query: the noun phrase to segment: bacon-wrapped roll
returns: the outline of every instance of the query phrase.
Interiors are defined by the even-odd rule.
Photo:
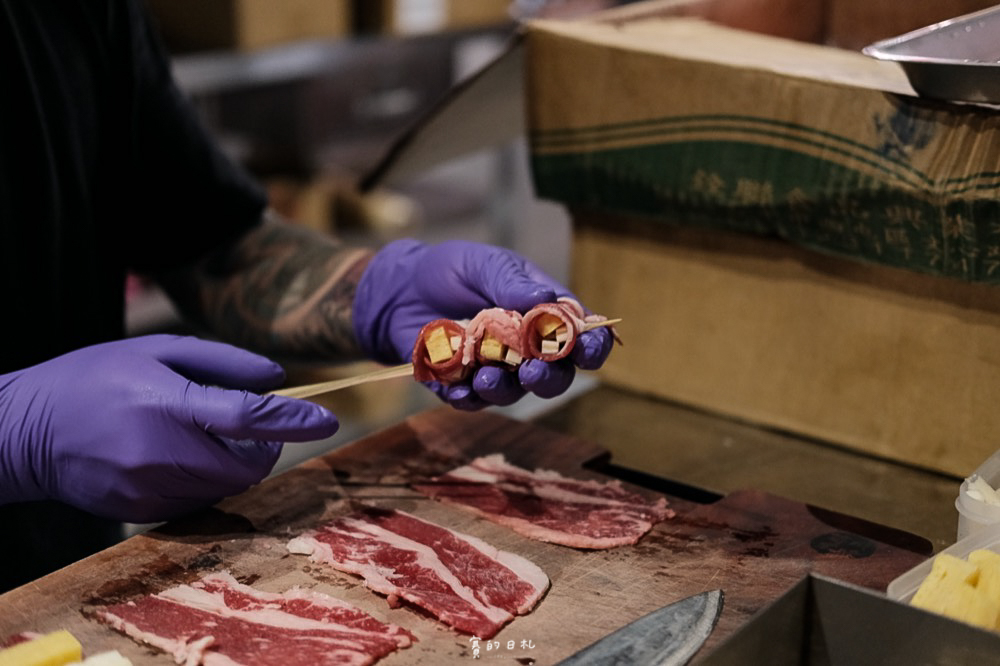
[[[464,379],[477,368],[483,365],[505,365],[515,369],[524,359],[539,359],[545,361],[553,361],[567,357],[575,345],[577,336],[592,324],[607,321],[606,317],[599,315],[587,315],[579,303],[571,298],[561,298],[557,303],[540,303],[523,316],[519,312],[497,308],[484,309],[469,322],[458,322],[447,319],[434,320],[423,327],[418,335],[413,354],[414,378],[420,381],[435,381],[448,384]],[[612,328],[615,340],[621,342]]]
[[[574,347],[577,335],[583,330],[588,318],[597,321],[604,319],[597,316],[587,317],[581,305],[573,299],[561,298],[555,303],[542,303],[531,309],[522,319],[522,347],[525,357],[539,359],[545,361],[554,361],[567,357]]]
[[[438,381],[444,383],[456,382],[465,378],[472,369],[472,365],[463,362],[463,349],[465,337],[465,325],[449,319],[436,319],[423,326],[417,337],[412,356],[414,378],[419,381]]]
[[[471,320],[466,328],[466,335],[463,350],[463,362],[467,364],[505,364],[516,367],[521,361],[523,357],[521,329],[522,315],[516,311],[499,308],[489,308],[482,311]]]

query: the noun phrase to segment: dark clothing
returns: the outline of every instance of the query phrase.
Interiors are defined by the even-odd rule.
[[[145,14],[141,0],[0,0],[0,80],[3,84],[0,118],[0,300],[4,325],[0,353],[0,373],[30,365],[72,349],[122,336],[125,271],[150,274],[190,261],[257,222],[265,204],[261,190],[216,149],[171,78],[169,64]]]
[[[218,151],[171,80],[169,64],[145,14],[142,0],[0,0],[0,279],[0,319],[3,323],[0,351],[0,374],[25,367],[79,347],[122,337],[124,326],[124,283],[127,270],[149,275],[190,262],[258,223],[266,201],[258,187]],[[43,510],[49,503],[0,506],[0,528],[11,544],[0,557],[0,590],[25,581],[106,545],[108,533],[116,534],[119,527],[61,506],[56,513]],[[25,529],[57,527],[42,540]]]

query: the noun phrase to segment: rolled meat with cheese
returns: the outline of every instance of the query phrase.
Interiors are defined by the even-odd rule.
[[[448,319],[437,319],[426,324],[419,333],[414,348],[412,358],[414,368],[413,375],[417,381],[438,381],[444,383],[456,382],[465,378],[471,370],[472,366],[463,362],[463,352],[466,327],[461,323]]]
[[[553,361],[567,357],[574,348],[577,336],[595,324],[607,321],[606,316],[587,314],[578,302],[570,298],[561,298],[557,302],[539,304],[523,315],[515,311],[498,308],[484,309],[468,322],[440,319],[429,322],[420,330],[413,352],[414,378],[420,381],[437,381],[445,385],[466,379],[476,368],[486,365],[495,365],[515,369],[526,359]],[[615,340],[620,342],[615,330],[610,328]]]
[[[536,306],[524,315],[521,325],[522,347],[525,357],[549,361],[558,360],[567,357],[574,347],[577,335],[584,330],[588,318],[581,305],[575,300],[568,298],[561,298],[555,303],[543,303]],[[596,315],[591,317],[596,321],[603,320]]]
[[[482,311],[471,320],[466,328],[463,350],[463,362],[469,365],[476,363],[483,365],[504,365],[515,367],[519,365],[523,357],[521,329],[522,315],[516,311],[499,308],[489,308]]]

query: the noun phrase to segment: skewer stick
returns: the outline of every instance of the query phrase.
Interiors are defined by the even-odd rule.
[[[388,367],[350,377],[272,391],[271,394],[295,398],[307,398],[371,382],[407,376],[412,376],[413,369],[412,362],[401,365]]]
[[[618,323],[622,321],[622,318],[617,318],[615,319],[610,319],[602,321],[596,322],[587,323],[581,328],[581,332],[584,332],[598,328],[611,326]]]
[[[372,382],[408,376],[412,376],[413,370],[412,362],[400,365],[383,368],[351,377],[298,386],[272,391],[270,394],[302,399],[316,396],[347,388]],[[583,332],[602,327],[611,326],[623,320],[619,318],[586,324],[580,331]]]

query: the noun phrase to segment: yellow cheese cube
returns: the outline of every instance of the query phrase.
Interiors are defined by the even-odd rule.
[[[555,332],[559,327],[564,326],[562,319],[552,314],[542,313],[535,321],[535,329],[541,337],[546,337]]]
[[[27,642],[21,643],[0,651],[0,666],[60,666],[75,661],[79,661],[82,657],[82,646],[71,633],[65,630],[58,630]]]
[[[1000,603],[1000,554],[986,549],[980,549],[970,553],[967,560],[979,568],[979,577],[977,588],[983,595]]]
[[[973,551],[967,560],[945,554],[937,555],[932,564],[932,570],[923,582],[911,601],[912,605],[987,629],[997,629],[1000,624],[1000,597],[993,592],[998,583],[1000,557],[988,551]]]
[[[425,343],[428,357],[432,363],[440,363],[451,359],[453,355],[451,343],[444,327],[438,327],[431,330],[425,339]]]
[[[979,576],[979,569],[975,564],[954,556],[945,554],[941,554],[936,557],[932,565],[932,575],[936,570],[940,570],[942,577],[951,578],[974,587],[978,584]]]
[[[978,567],[960,558],[945,554],[940,554],[933,560],[931,572],[922,583],[911,601],[912,605],[935,612],[944,613],[944,609],[950,605],[950,595],[959,593],[961,586],[967,586],[972,590],[978,581],[979,572]]]
[[[540,352],[544,354],[554,354],[560,351],[561,347],[560,343],[554,340],[542,340],[540,347]]]
[[[506,351],[506,346],[491,334],[485,333],[480,345],[480,353],[484,358],[495,361],[503,361]]]
[[[942,612],[949,617],[988,629],[994,629],[997,624],[997,619],[1000,614],[1000,604],[995,600],[990,599],[975,588],[962,583],[954,588]]]

